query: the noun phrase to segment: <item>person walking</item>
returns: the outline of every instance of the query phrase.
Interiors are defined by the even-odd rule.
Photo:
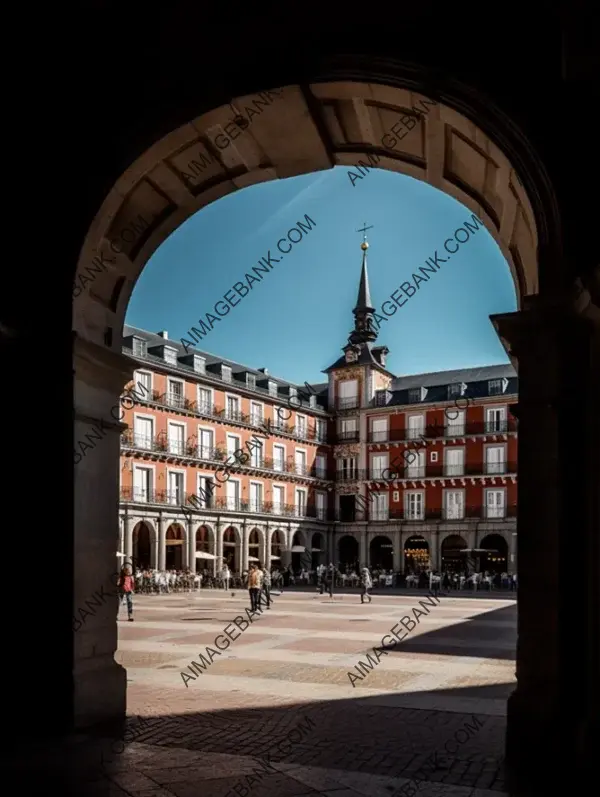
[[[271,609],[271,582],[272,584],[271,574],[267,566],[261,567],[260,563],[258,568],[262,570],[262,580],[261,603],[264,595],[267,609]]]
[[[223,583],[223,587],[224,591],[229,591],[229,584],[231,576],[227,563],[225,563],[222,569],[221,574],[221,578]]]
[[[254,563],[250,567],[248,578],[248,585],[252,612],[259,612],[260,593],[262,582],[262,573],[258,569]]]
[[[134,579],[129,566],[124,566],[121,571],[118,583],[118,587],[120,595],[119,607],[122,603],[127,602],[128,621],[133,622],[133,607]]]
[[[365,597],[367,597],[369,603],[373,600],[369,592],[373,585],[372,579],[369,571],[367,567],[363,567],[361,573],[361,605],[365,602]]]
[[[334,583],[335,571],[334,567],[331,562],[327,570],[325,576],[326,586],[329,593],[330,598],[333,599],[333,587]]]
[[[431,582],[430,587],[433,593],[433,595],[437,597],[439,594],[441,582],[441,577],[437,571],[432,571],[431,578]]]

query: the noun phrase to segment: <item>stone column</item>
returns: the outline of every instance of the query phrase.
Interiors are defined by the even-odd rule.
[[[518,571],[517,541],[517,531],[512,531],[514,532],[509,531],[510,538],[509,541],[509,560],[507,564],[508,572],[513,573]]]
[[[224,529],[222,520],[218,520],[215,526],[216,543],[215,548],[215,554],[217,558],[215,562],[215,569],[217,573],[222,569],[223,563],[223,543]]]
[[[370,566],[369,556],[368,541],[367,532],[365,528],[359,532],[359,566]]]
[[[439,533],[438,528],[430,532],[429,537],[430,563],[431,569],[436,570],[440,569],[440,565],[441,561],[440,552]]]
[[[126,514],[124,522],[124,548],[120,549],[122,553],[124,553],[126,557],[123,562],[127,560],[132,561],[133,554],[133,532],[136,522],[134,518]]]
[[[507,714],[507,763],[514,778],[524,784],[530,770],[538,780],[544,775],[545,761],[568,762],[570,772],[582,771],[585,744],[591,745],[591,722],[600,715],[598,700],[598,599],[597,556],[600,533],[598,518],[598,471],[600,390],[598,386],[598,306],[592,322],[567,301],[552,304],[538,297],[525,297],[523,311],[492,318],[511,355],[519,359],[519,402],[514,411],[519,420],[518,486],[519,632],[517,647],[517,688],[509,698]],[[568,589],[569,552],[574,543],[582,554],[577,590]]]
[[[394,572],[399,572],[402,568],[402,546],[401,533],[400,529],[395,529],[392,533],[392,540],[394,548],[393,551],[393,564]]]
[[[187,518],[187,548],[188,552],[187,557],[188,564],[186,565],[195,573],[196,571],[196,559],[195,555],[196,551],[195,528],[196,522],[191,518]]]
[[[159,517],[158,546],[158,569],[162,571],[166,569],[166,534],[168,519],[161,513]]]
[[[241,543],[241,548],[239,560],[240,562],[241,572],[247,571],[249,568],[249,530],[247,524],[247,519],[244,519],[242,526]]]
[[[270,551],[270,547],[268,544],[268,522],[262,530],[263,532],[263,539],[261,548],[262,552],[262,560],[269,569],[271,569]]]
[[[107,598],[90,610],[85,604],[95,601],[94,596],[97,591],[114,592],[114,577],[117,567],[115,556],[118,532],[115,528],[115,514],[119,505],[119,483],[117,465],[120,454],[120,434],[127,427],[122,421],[124,414],[119,399],[125,384],[130,380],[133,368],[127,358],[104,347],[84,341],[74,334],[74,512],[72,661],[69,676],[72,692],[71,715],[75,729],[104,721],[119,720],[125,716],[126,671],[113,660],[117,645],[117,597]]]

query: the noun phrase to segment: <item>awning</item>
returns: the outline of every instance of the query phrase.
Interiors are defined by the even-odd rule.
[[[270,559],[273,560],[280,560],[280,558],[279,556],[271,555]]]
[[[298,545],[296,545],[292,547],[291,552],[294,553],[304,553],[306,550],[304,546]]]
[[[209,553],[201,551],[196,551],[195,554],[195,558],[198,559],[202,559],[213,560],[217,558],[217,557]]]
[[[248,561],[251,562],[258,562],[260,561],[259,558],[251,556],[248,556]]]

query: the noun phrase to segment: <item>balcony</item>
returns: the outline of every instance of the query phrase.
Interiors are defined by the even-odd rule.
[[[459,424],[431,425],[408,429],[391,429],[387,432],[370,432],[368,442],[372,443],[381,442],[417,441],[423,439],[450,439],[474,436],[499,435],[517,432],[517,419],[502,420],[481,422],[472,422]]]
[[[355,409],[359,407],[359,396],[352,396],[350,397],[338,397],[336,403],[336,408],[340,411]]]
[[[341,444],[359,441],[359,433],[358,429],[349,431],[338,432],[335,438],[335,443]]]
[[[389,430],[385,430],[381,431],[369,431],[368,441],[371,442],[378,443],[387,442],[389,438]]]
[[[492,476],[517,475],[517,461],[511,461],[495,463],[479,462],[454,465],[446,464],[431,464],[415,466],[411,465],[404,468],[390,465],[389,470],[383,471],[388,481],[395,481],[404,479],[409,480],[429,478],[460,478],[476,476]]]
[[[483,505],[467,505],[462,512],[453,508],[431,508],[415,507],[411,509],[392,508],[387,510],[370,509],[366,512],[356,508],[353,518],[350,511],[336,512],[329,509],[328,516],[330,520],[343,523],[362,522],[393,522],[397,521],[410,522],[447,522],[467,520],[474,521],[502,521],[517,518],[517,504],[511,504],[505,507],[487,507]]]

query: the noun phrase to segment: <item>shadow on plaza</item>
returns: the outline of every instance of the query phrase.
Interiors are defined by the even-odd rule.
[[[412,777],[423,767],[417,779],[503,790],[505,717],[482,713],[474,700],[463,700],[459,709],[444,710],[428,708],[440,697],[505,700],[514,688],[514,682],[489,686],[402,693],[394,692],[372,697],[357,697],[272,707],[268,705],[269,697],[264,696],[265,707],[166,714],[148,718],[129,717],[125,728],[96,730],[52,744],[29,749],[27,756],[13,758],[8,768],[28,781],[60,786],[66,794],[106,795],[121,794],[110,785],[111,779],[132,794],[162,795],[160,788],[178,787],[174,794],[225,795],[240,778],[239,757],[278,764],[334,769],[339,773],[359,773],[392,777]],[[284,787],[285,773],[266,771],[253,795],[258,797],[288,793]],[[311,721],[311,730],[282,752],[278,747],[308,717]],[[473,724],[476,729],[463,744],[454,743],[451,754],[445,746],[467,722]],[[229,760],[234,771],[227,774],[228,759],[223,757],[216,772],[214,763],[198,758],[197,753],[237,757]],[[141,785],[147,777],[156,783],[155,790]],[[111,741],[125,737],[130,741],[120,747]],[[196,684],[198,703],[202,700],[201,683]],[[426,765],[433,755],[439,766]],[[190,687],[190,705],[197,701]],[[228,785],[223,789],[223,778],[228,778]]]
[[[517,626],[517,603],[481,613],[473,617],[452,625],[445,624],[444,628],[424,632],[419,629],[418,635],[409,635],[395,645],[386,646],[384,649],[390,653],[414,653],[512,660],[516,660]],[[434,620],[436,609],[424,602],[430,613],[430,618]],[[411,606],[421,609],[417,597]],[[412,618],[412,613],[402,606],[403,613]],[[398,634],[404,629],[400,626]]]

